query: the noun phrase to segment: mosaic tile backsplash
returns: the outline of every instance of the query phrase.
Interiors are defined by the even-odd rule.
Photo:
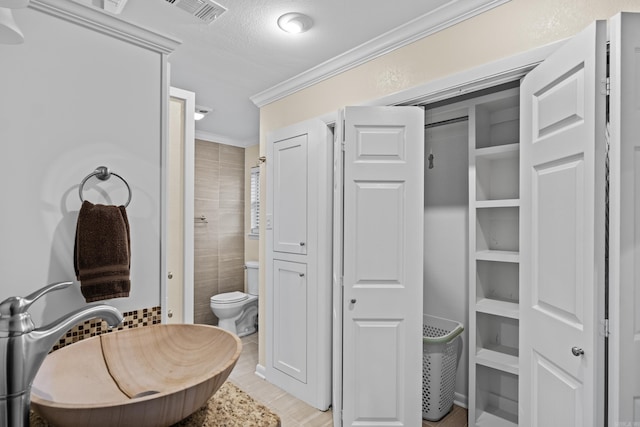
[[[139,327],[161,323],[161,306],[147,308],[123,313],[124,321],[116,328],[110,329],[106,321],[96,318],[89,320],[75,326],[64,335],[52,349],[54,351],[65,346],[90,337],[119,330]]]

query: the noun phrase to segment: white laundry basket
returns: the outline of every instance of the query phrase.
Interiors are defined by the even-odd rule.
[[[423,319],[423,362],[422,413],[423,419],[431,421],[437,421],[444,417],[451,409],[453,405],[457,367],[462,350],[462,344],[460,335],[464,329],[462,324],[458,322],[424,314]]]

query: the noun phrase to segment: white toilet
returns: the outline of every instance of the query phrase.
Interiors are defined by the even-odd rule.
[[[254,333],[257,329],[258,303],[258,291],[259,285],[258,280],[258,262],[254,261],[247,261],[246,266],[247,272],[248,294],[236,291],[215,295],[210,298],[210,307],[219,320],[218,326],[223,329],[232,332],[241,337]]]

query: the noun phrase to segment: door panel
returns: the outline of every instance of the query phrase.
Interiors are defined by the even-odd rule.
[[[405,349],[407,336],[404,324],[401,319],[369,320],[354,319],[354,340],[349,344],[354,354],[355,368],[355,376],[361,380],[355,383],[354,393],[356,397],[354,410],[354,420],[365,421],[401,420],[405,419],[403,404],[403,392],[404,384],[402,362],[406,358]]]
[[[541,355],[534,353],[533,371],[534,369],[533,381],[534,395],[532,412],[534,416],[534,424],[541,426],[572,426],[583,425],[583,413],[580,404],[584,398],[582,394],[584,390],[580,381],[568,374],[561,368]],[[558,402],[568,402],[570,406],[565,406],[559,411],[557,407]]]
[[[602,93],[606,60],[606,28],[604,22],[596,22],[563,46],[524,78],[521,87],[521,264],[520,373],[519,390],[520,402],[519,425],[541,427],[549,425],[584,427],[603,425],[602,391],[604,386],[599,375],[604,369],[604,339],[598,335],[598,322],[604,315],[604,212],[605,162],[604,157],[605,97]],[[584,351],[583,355],[573,355],[572,347]]]
[[[403,182],[373,181],[358,181],[353,183],[357,209],[354,213],[355,227],[354,245],[355,255],[355,282],[353,286],[357,288],[369,288],[394,286],[402,284],[402,266],[404,258],[404,237],[402,231],[406,226],[405,219],[403,213],[405,194],[405,186]],[[384,226],[380,227],[382,218]]]
[[[307,134],[298,136],[275,143],[273,148],[274,176],[274,186],[280,190],[274,194],[273,215],[274,251],[301,254],[307,254],[307,176]]]
[[[421,423],[422,318],[423,209],[424,112],[416,107],[349,107],[344,110],[344,134],[343,283],[343,426],[415,426]]]
[[[274,260],[273,278],[274,288],[273,296],[274,314],[274,329],[273,333],[274,339],[273,351],[275,368],[303,383],[307,383],[307,292],[306,269],[305,264]]]
[[[532,305],[538,310],[558,320],[579,330],[582,326],[583,312],[583,293],[582,284],[583,258],[580,254],[583,247],[581,229],[584,223],[584,170],[584,159],[571,157],[551,164],[534,167],[532,187],[533,227],[532,232],[537,249],[533,253],[532,263],[534,271],[538,271],[538,278],[532,282]]]

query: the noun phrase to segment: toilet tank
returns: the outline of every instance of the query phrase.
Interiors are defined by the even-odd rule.
[[[259,268],[259,263],[256,261],[247,261],[245,265],[246,265],[247,275],[247,283],[248,293],[251,295],[259,295],[259,278],[258,274]]]

